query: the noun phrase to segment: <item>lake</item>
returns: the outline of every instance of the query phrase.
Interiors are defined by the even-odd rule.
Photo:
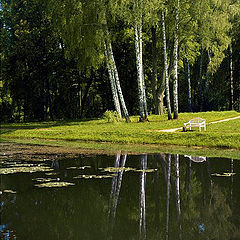
[[[112,239],[120,240],[149,239],[179,240],[192,239],[240,239],[240,160],[217,158],[210,158],[203,156],[188,156],[165,154],[151,154],[131,155],[118,152],[114,155],[81,155],[58,159],[57,155],[52,160],[38,156],[35,160],[14,157],[2,158],[0,166],[0,233],[1,239],[37,240],[44,239],[62,240],[87,239],[91,240]]]

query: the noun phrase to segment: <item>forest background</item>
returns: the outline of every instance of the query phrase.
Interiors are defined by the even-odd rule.
[[[193,112],[217,110],[240,110],[240,3],[236,0],[166,0],[51,0],[47,1],[33,0],[1,0],[0,19],[0,55],[1,61],[0,72],[0,120],[6,122],[55,120],[56,119],[79,119],[100,117],[108,110],[115,110],[120,118],[124,117],[129,121],[129,115],[139,115],[140,122],[147,120],[149,114],[159,114],[168,113],[168,119],[177,118],[179,112]]]

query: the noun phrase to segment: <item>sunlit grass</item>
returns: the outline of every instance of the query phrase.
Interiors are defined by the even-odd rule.
[[[168,121],[166,115],[161,116],[155,115],[149,116],[149,122],[139,123],[137,116],[131,117],[131,123],[120,122],[114,123],[108,123],[102,119],[97,119],[86,121],[62,121],[50,122],[26,123],[4,124],[1,129],[1,137],[5,139],[31,139],[56,140],[87,141],[133,144],[147,144],[170,145],[189,146],[212,147],[229,148],[240,149],[240,119],[214,124],[207,125],[207,131],[198,132],[198,128],[192,131],[184,132],[180,130],[172,133],[161,132],[158,130],[176,128],[182,128],[184,123],[195,117],[201,117],[206,119],[207,123],[228,118],[239,116],[240,114],[234,111],[227,111],[225,112],[184,113],[179,114],[179,119],[177,120]]]

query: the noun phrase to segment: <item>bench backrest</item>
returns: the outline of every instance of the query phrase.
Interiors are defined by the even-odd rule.
[[[199,117],[193,119],[192,120],[191,118],[190,123],[202,123],[206,121],[206,120]]]

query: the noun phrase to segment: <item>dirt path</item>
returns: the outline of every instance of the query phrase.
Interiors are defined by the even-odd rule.
[[[229,118],[221,120],[215,121],[208,123],[207,124],[207,125],[219,123],[233,120],[240,119],[240,116],[236,116],[238,117]],[[157,130],[157,132],[174,132],[182,129],[182,127],[178,128],[170,129]]]

